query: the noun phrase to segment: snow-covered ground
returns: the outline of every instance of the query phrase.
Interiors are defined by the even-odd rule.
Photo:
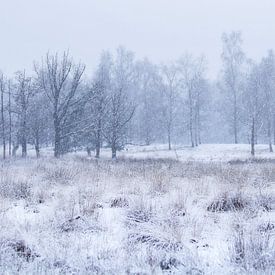
[[[147,146],[141,146],[127,145],[124,150],[118,152],[117,154],[119,158],[137,158],[141,159],[152,158],[165,158],[174,159],[182,161],[205,161],[226,162],[234,160],[244,160],[251,159],[250,146],[249,144],[203,144],[197,147],[193,148],[187,145],[176,145],[172,146],[172,150],[168,150],[168,146],[165,144],[155,144]],[[264,144],[260,144],[255,146],[256,153],[255,156],[256,159],[275,159],[275,153],[270,153],[269,150],[268,145]],[[53,153],[53,148],[51,147],[41,149],[41,155],[45,157],[52,157]],[[101,151],[101,157],[105,159],[109,159],[111,155],[110,148],[103,148]],[[35,151],[33,147],[29,145],[28,155],[31,157],[35,157]],[[69,154],[72,155],[86,156],[87,152],[83,151]],[[0,148],[0,159],[2,155],[2,148]],[[20,157],[20,148],[17,153]]]
[[[251,157],[250,150],[250,146],[247,144],[214,144],[203,144],[198,147],[193,148],[189,146],[173,146],[171,151],[167,150],[167,145],[160,145],[155,145],[141,147],[135,146],[129,146],[120,154],[126,157],[143,158],[168,158],[177,159],[183,161],[224,161],[226,162],[232,160],[245,160]],[[275,154],[270,153],[267,145],[256,145],[256,158],[262,158],[275,159]]]
[[[0,213],[1,217],[0,230],[0,274],[196,274],[273,274],[275,270],[275,251],[274,247],[275,221],[275,162],[249,163],[227,163],[231,160],[244,160],[250,158],[248,145],[203,145],[196,149],[185,146],[169,151],[162,145],[145,147],[129,146],[126,150],[119,152],[117,161],[111,161],[109,149],[103,150],[103,158],[99,160],[87,158],[84,152],[70,154],[58,160],[51,158],[51,150],[44,150],[41,158],[37,160],[33,157],[0,162]],[[258,158],[274,159],[274,154],[268,153],[267,146],[258,145]]]

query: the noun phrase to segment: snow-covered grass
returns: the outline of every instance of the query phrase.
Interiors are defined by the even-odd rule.
[[[240,146],[211,145],[205,145],[195,149],[184,147],[170,152],[160,147],[129,147],[128,151],[120,152],[117,162],[107,158],[107,151],[103,151],[103,158],[99,160],[87,158],[84,153],[70,154],[58,160],[52,158],[48,154],[38,160],[34,158],[9,160],[0,163],[0,248],[0,269],[2,274],[166,274],[170,272],[174,274],[272,274],[275,270],[275,251],[274,247],[275,227],[275,163],[267,160],[275,157],[262,147],[261,157],[266,158],[266,162],[239,162],[249,157],[249,148]]]
[[[165,144],[155,144],[147,146],[127,145],[124,150],[117,152],[118,158],[139,158],[137,159],[153,158],[157,159],[162,158],[176,159],[182,161],[206,161],[225,162],[237,160],[246,160],[251,159],[250,146],[249,144],[203,144],[197,147],[193,148],[187,145],[173,145],[172,150],[168,150],[168,146]],[[259,144],[255,146],[256,154],[255,159],[275,159],[275,153],[270,153],[269,150],[268,145],[264,144]],[[53,147],[41,148],[41,155],[45,157],[53,157]],[[101,158],[110,159],[111,155],[111,152],[110,148],[103,148],[101,151]],[[28,153],[29,157],[35,158],[36,156],[33,146],[29,145]],[[74,155],[85,156],[88,154],[84,151],[79,151],[72,153]],[[2,149],[0,146],[0,160],[2,156]],[[20,156],[20,150],[18,150],[17,155]]]
[[[232,160],[245,160],[251,158],[250,149],[250,145],[246,144],[207,144],[203,144],[198,147],[193,148],[189,146],[183,145],[176,145],[172,146],[172,150],[168,151],[167,145],[163,145],[155,144],[157,145],[143,146],[145,147],[131,146],[127,146],[126,150],[123,151],[119,154],[126,157],[143,158],[147,157],[154,158],[175,158],[182,161],[221,161],[226,162]],[[256,145],[256,154],[255,158],[266,158],[275,159],[275,154],[269,153],[269,149],[267,145],[259,144],[261,145]]]

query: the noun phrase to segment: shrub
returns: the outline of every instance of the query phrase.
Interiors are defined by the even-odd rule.
[[[119,208],[128,207],[129,205],[129,203],[127,199],[125,198],[118,197],[120,198],[116,198],[111,201],[111,203],[110,207],[113,208]]]
[[[240,193],[235,194],[231,194],[225,193],[218,198],[213,201],[207,208],[208,211],[214,212],[218,212],[237,211],[242,211],[248,204],[248,200],[243,197]]]
[[[7,177],[7,178],[1,180],[0,183],[1,187],[0,190],[0,194],[3,198],[16,199],[27,199],[31,197],[31,192],[32,184],[28,181],[14,181]]]
[[[235,233],[233,237],[233,245],[231,249],[231,261],[242,269],[250,272],[257,271],[268,272],[265,274],[269,274],[268,271],[274,270],[275,266],[275,255],[274,244],[272,244],[270,232],[265,232],[265,234],[260,233],[258,230],[248,229],[250,230],[245,229],[242,225],[237,224],[235,227]]]
[[[11,252],[18,254],[16,255],[24,259],[28,262],[34,260],[34,258],[39,257],[39,255],[34,252],[33,251],[23,240],[8,239],[6,240],[2,240],[1,243],[1,251],[6,250],[11,250]]]
[[[79,170],[75,168],[63,165],[62,166],[62,163],[54,166],[52,166],[46,169],[46,179],[50,181],[51,182],[64,184],[68,184],[73,181],[78,174],[79,174]]]

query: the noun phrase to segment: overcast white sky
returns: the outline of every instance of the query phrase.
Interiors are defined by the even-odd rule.
[[[178,57],[187,51],[197,55],[204,53],[207,58],[211,77],[215,76],[220,66],[221,42],[221,35],[223,31],[239,30],[243,31],[244,48],[250,57],[258,59],[270,48],[275,48],[275,0],[96,0],[0,0],[0,8],[1,12],[0,21],[0,70],[9,74],[20,69],[32,69],[33,60],[39,59],[49,50],[58,52],[68,48],[76,60],[80,59],[85,62],[89,73],[94,69],[101,51],[105,49],[113,50],[119,45],[123,45],[135,52],[137,57],[142,57],[146,56],[154,62],[165,62]]]

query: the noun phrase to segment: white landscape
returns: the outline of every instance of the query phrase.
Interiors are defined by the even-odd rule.
[[[275,275],[275,22],[274,17],[275,1],[267,0],[102,0],[98,1],[82,0],[9,0],[1,1],[0,34],[0,275],[18,274],[27,275],[45,274],[146,275],[174,274],[179,275]]]
[[[104,151],[102,159],[97,160],[86,156],[84,152],[72,153],[57,160],[47,155],[48,151],[44,151],[44,156],[37,160],[34,154],[28,158],[2,162],[0,170],[1,220],[0,232],[1,248],[0,264],[2,273],[41,274],[158,274],[166,273],[181,274],[272,274],[274,270],[275,192],[275,155],[268,153],[266,146],[260,145],[260,157],[253,159],[249,158],[249,145],[220,145],[203,145],[197,149],[186,146],[179,146],[175,152],[170,152],[159,145],[144,147],[133,146],[119,153],[117,161],[110,160]]]

